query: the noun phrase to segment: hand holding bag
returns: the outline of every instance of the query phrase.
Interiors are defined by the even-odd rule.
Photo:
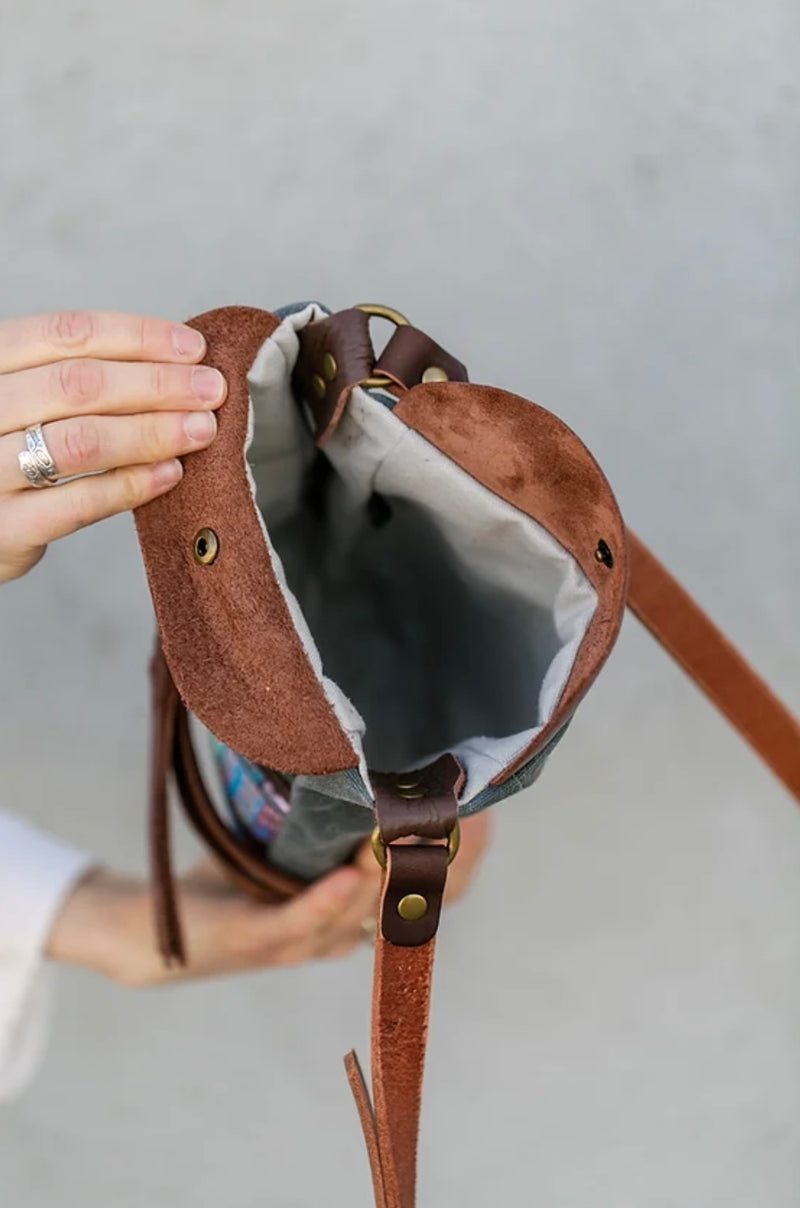
[[[695,603],[624,524],[605,476],[578,437],[552,413],[509,392],[469,383],[464,366],[395,311],[359,306],[333,315],[313,302],[276,314],[237,306],[214,311],[191,321],[208,339],[207,362],[223,371],[230,386],[213,446],[188,458],[180,486],[139,510],[137,525],[158,621],[159,641],[153,660],[153,738],[151,844],[160,944],[166,960],[186,960],[168,853],[167,780],[172,771],[187,817],[237,883],[266,900],[281,901],[350,856],[368,834],[384,873],[375,955],[371,1099],[354,1053],[345,1060],[369,1152],[377,1208],[414,1208],[418,1125],[435,941],[449,862],[458,854],[458,822],[533,783],[611,651],[627,603],[800,800],[800,726]],[[233,827],[220,816],[200,772],[188,714],[192,713],[228,749],[283,787],[289,807],[269,844],[241,820]],[[395,323],[393,336],[377,359],[369,335],[373,313]]]

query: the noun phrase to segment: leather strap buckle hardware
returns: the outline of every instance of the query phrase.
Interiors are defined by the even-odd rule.
[[[380,829],[377,825],[371,835],[372,849],[376,859],[381,868],[385,870],[387,866],[387,846],[382,836]],[[461,836],[459,821],[457,821],[447,837],[448,865],[452,863],[458,853]],[[421,840],[421,845],[428,845],[433,841],[427,840]]]
[[[410,320],[400,312],[393,308],[379,304],[365,303],[357,305],[356,309],[361,311],[370,317],[377,317],[385,319],[392,323],[397,327],[410,326]],[[382,375],[375,375],[365,379],[358,384],[364,388],[396,389],[397,383],[390,378]]]

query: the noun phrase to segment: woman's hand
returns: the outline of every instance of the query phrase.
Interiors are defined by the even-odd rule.
[[[360,924],[374,907],[372,884],[354,867],[340,868],[285,905],[265,905],[245,895],[230,882],[212,860],[206,858],[177,884],[188,958],[187,967],[166,966],[156,948],[151,891],[144,881],[100,869],[90,873],[76,888],[63,906],[49,937],[46,954],[56,961],[83,965],[123,985],[139,987],[250,970],[262,967],[295,965],[320,957],[345,955],[364,937]]]
[[[267,906],[243,895],[210,859],[204,860],[179,882],[179,897],[188,953],[188,967],[166,967],[155,949],[152,900],[147,883],[99,868],[90,873],[68,897],[51,931],[46,953],[53,960],[85,966],[127,986],[145,986],[269,967],[295,965],[315,959],[344,956],[365,939],[377,912],[381,874],[368,843],[364,845],[354,865],[336,870],[286,905]],[[488,817],[485,813],[463,821],[461,849],[449,872],[447,901],[460,897],[471,882],[489,841]]]
[[[226,382],[218,370],[197,365],[205,353],[205,339],[191,328],[157,319],[101,312],[67,312],[0,322],[0,582],[22,576],[41,559],[49,542],[118,512],[134,508],[171,489],[180,479],[183,470],[177,458],[211,444],[217,428],[213,411],[225,398]],[[25,429],[39,423],[59,478],[74,479],[49,489],[34,489],[21,471],[18,455],[26,450]]]

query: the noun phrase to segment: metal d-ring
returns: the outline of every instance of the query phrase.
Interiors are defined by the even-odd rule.
[[[377,317],[385,319],[398,327],[405,326],[410,326],[410,320],[400,312],[393,308],[381,304],[366,303],[359,304],[355,307],[370,317]],[[383,389],[396,387],[397,383],[390,378],[380,375],[376,375],[367,378],[358,383],[363,388],[379,388]]]
[[[387,846],[380,832],[380,828],[376,826],[372,833],[371,840],[373,852],[378,863],[383,870],[387,868]],[[452,863],[458,852],[460,845],[460,826],[457,819],[447,838],[448,865]]]

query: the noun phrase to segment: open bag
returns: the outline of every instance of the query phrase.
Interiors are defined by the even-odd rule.
[[[534,782],[612,649],[627,604],[800,800],[800,726],[675,580],[625,526],[604,474],[575,433],[547,410],[503,390],[468,383],[465,367],[395,311],[369,305],[331,314],[314,302],[277,313],[231,306],[190,321],[208,340],[207,362],[223,371],[230,386],[214,444],[186,459],[184,479],[173,491],[138,510],[136,521],[160,630],[154,659],[151,847],[160,947],[167,960],[186,961],[170,864],[167,785],[172,774],[188,820],[238,884],[268,901],[282,901],[350,857],[368,835],[384,872],[375,953],[370,1094],[354,1053],[345,1062],[365,1136],[378,1208],[414,1208],[419,1114],[435,941],[449,863],[457,856],[459,819],[488,807]],[[281,825],[266,833],[241,809],[225,817],[203,777],[190,713],[215,737],[222,755],[239,761],[279,803]],[[394,333],[376,360],[369,318],[377,314],[394,323]]]

